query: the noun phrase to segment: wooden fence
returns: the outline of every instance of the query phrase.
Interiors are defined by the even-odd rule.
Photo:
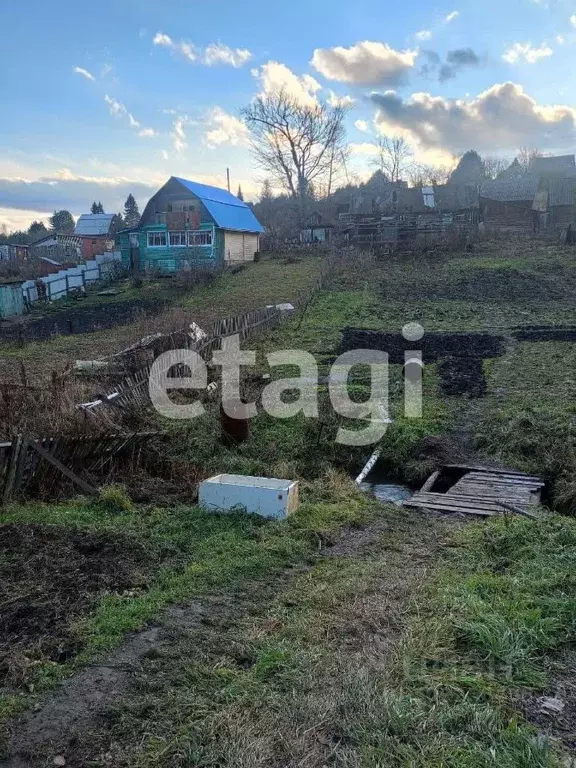
[[[91,482],[91,475],[100,473],[112,459],[129,454],[133,449],[140,448],[147,442],[162,433],[154,432],[142,432],[129,434],[107,433],[92,437],[87,436],[46,438],[38,439],[25,435],[17,435],[12,442],[0,442],[0,498],[3,505],[21,493],[23,489],[55,487],[65,477],[78,488],[89,495],[96,495],[98,492]]]
[[[134,373],[126,377],[122,381],[105,399],[83,404],[78,407],[88,410],[92,410],[102,407],[120,408],[129,406],[146,407],[150,404],[149,389],[149,377],[152,364],[158,356],[168,351],[178,349],[191,349],[208,361],[212,352],[220,346],[222,339],[237,334],[242,341],[258,332],[275,327],[280,323],[281,313],[276,307],[268,307],[251,311],[238,316],[221,319],[215,322],[208,333],[200,340],[196,340],[190,331],[180,330],[173,333],[154,337],[146,342],[131,348],[125,353],[133,359],[137,355],[148,352],[150,360]]]

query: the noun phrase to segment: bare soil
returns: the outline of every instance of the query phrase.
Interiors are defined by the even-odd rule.
[[[71,657],[78,648],[73,629],[73,621],[88,612],[102,594],[145,586],[145,567],[147,556],[142,546],[128,537],[101,533],[78,532],[65,527],[48,525],[9,523],[0,526],[0,683],[5,690],[17,687],[25,679],[27,667],[40,660],[62,662]]]

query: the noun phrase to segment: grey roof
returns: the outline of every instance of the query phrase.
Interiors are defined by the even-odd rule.
[[[473,186],[461,184],[452,184],[448,184],[422,188],[418,187],[398,190],[396,209],[399,212],[430,213],[434,211],[441,212],[454,212],[476,208],[479,206],[477,189]],[[424,192],[427,188],[433,191],[433,206],[427,205],[424,199]],[[426,195],[429,203],[431,195]]]
[[[80,235],[97,236],[108,235],[115,214],[82,214],[78,220],[74,232],[75,235]]]
[[[566,177],[576,177],[576,159],[574,155],[570,155],[547,157],[536,157],[531,160],[530,165],[530,171],[536,174],[543,175],[550,175]]]
[[[524,176],[513,179],[505,179],[485,182],[481,185],[480,192],[480,196],[484,198],[500,202],[511,202],[532,201],[538,189],[539,183],[539,177],[531,174],[525,174]]]

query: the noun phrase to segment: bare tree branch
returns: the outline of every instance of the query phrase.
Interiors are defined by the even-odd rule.
[[[330,178],[334,173],[336,160],[344,155],[345,130],[343,123],[347,108],[341,105],[329,106],[325,104],[303,105],[284,91],[278,93],[259,97],[242,111],[242,116],[251,132],[253,152],[260,166],[297,202],[302,218],[305,211],[305,202],[310,196],[311,189],[314,183],[326,183],[329,190],[332,185]]]

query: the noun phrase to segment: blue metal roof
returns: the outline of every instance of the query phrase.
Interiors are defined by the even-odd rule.
[[[265,230],[258,221],[250,207],[226,190],[176,177],[174,177],[177,181],[199,198],[204,204],[219,228],[230,230],[260,233]]]

